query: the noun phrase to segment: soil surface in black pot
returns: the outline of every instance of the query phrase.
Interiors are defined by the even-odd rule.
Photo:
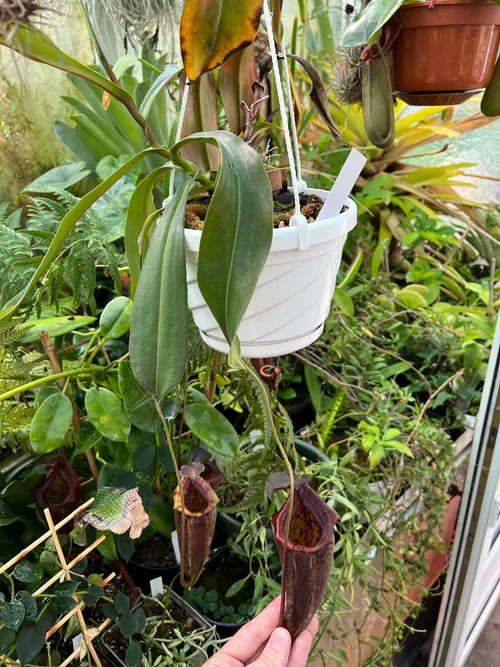
[[[143,542],[138,544],[137,543],[132,559],[135,563],[141,566],[151,568],[168,568],[177,566],[177,562],[171,540],[160,534],[157,534]]]
[[[224,605],[231,605],[236,609],[241,605],[247,603],[249,599],[253,599],[254,585],[253,580],[249,578],[241,590],[233,596],[226,598],[225,595],[232,584],[248,576],[249,570],[249,562],[228,550],[213,563],[208,563],[204,572],[196,584],[197,587],[203,586],[206,591],[215,590],[219,593],[219,598]]]
[[[295,207],[293,194],[288,189],[285,184],[282,191],[274,196],[274,228],[281,228],[288,227],[291,218],[295,212]],[[203,230],[204,221],[213,195],[209,194],[202,194],[197,198],[190,201],[187,205],[186,209],[185,224],[186,228],[198,230]],[[300,196],[300,201],[301,211],[309,223],[313,223],[318,216],[324,202],[321,198],[316,195],[303,193]],[[346,210],[345,206],[342,210]]]
[[[168,604],[168,611],[175,623],[165,623],[161,631],[157,631],[156,636],[163,639],[167,639],[178,640],[175,629],[178,629],[183,636],[200,627],[199,623],[181,606],[171,598]],[[124,662],[129,642],[121,633],[115,625],[106,636],[106,645],[113,650],[116,655]],[[152,600],[146,600],[142,606],[147,618],[153,616],[159,616],[163,614],[163,607]],[[154,661],[161,653],[153,646],[151,652]],[[146,624],[145,634],[148,634],[148,628]]]

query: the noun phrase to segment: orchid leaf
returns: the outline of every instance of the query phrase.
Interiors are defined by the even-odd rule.
[[[178,77],[183,69],[175,65],[169,65],[161,75],[157,77],[143,99],[139,110],[142,115],[147,118],[154,102],[159,93],[170,83]]]
[[[178,190],[167,208],[154,232],[148,254],[145,261],[137,288],[130,338],[130,359],[133,373],[138,382],[159,401],[172,391],[184,375],[188,351],[188,313],[184,231],[186,202],[193,179],[187,178]]]
[[[24,24],[18,24],[15,31],[8,34],[0,34],[0,44],[10,48],[27,58],[35,61],[44,63],[72,74],[85,78],[119,100],[133,102],[132,98],[125,90],[97,72],[59,49],[46,35],[32,26]]]
[[[245,123],[245,115],[240,105],[243,101],[250,107],[254,99],[252,85],[257,78],[257,71],[255,61],[254,47],[253,44],[235,53],[222,64],[220,70],[219,89],[230,130],[238,136],[243,130]]]
[[[199,132],[210,132],[218,130],[218,110],[215,77],[213,72],[207,72],[198,78],[195,82],[191,83],[187,103],[181,139]],[[220,163],[220,158],[217,149],[213,146],[202,143],[185,145],[182,152],[184,158],[193,162],[197,168],[203,171],[218,170]],[[185,85],[185,76],[181,81],[181,95]]]
[[[182,54],[186,73],[190,81],[195,81],[202,73],[213,69],[222,64],[227,57],[252,43],[258,29],[263,8],[263,0],[207,0],[187,0],[185,4],[180,27]]]
[[[189,142],[207,142],[218,147],[221,153],[221,165],[211,203],[206,216],[200,247],[198,266],[198,281],[201,292],[230,345],[234,342],[239,325],[249,304],[271,247],[273,228],[273,207],[271,185],[264,166],[257,152],[231,133],[219,131],[210,133],[199,133],[178,142],[171,150],[172,162],[177,161],[179,150]]]
[[[101,531],[110,531],[118,535],[123,534],[130,530],[131,539],[137,539],[149,524],[149,517],[145,511],[137,487],[129,490],[109,487],[101,487],[97,492],[93,504],[82,514],[77,517],[77,523],[81,526],[88,524]]]

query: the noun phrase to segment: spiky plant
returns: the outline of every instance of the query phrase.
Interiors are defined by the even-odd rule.
[[[335,94],[340,103],[348,105],[357,104],[361,104],[362,100],[362,62],[360,58],[363,48],[340,48],[335,52],[334,75],[332,86]]]
[[[14,31],[17,24],[22,23],[29,23],[33,18],[38,17],[46,8],[41,6],[39,0],[0,0],[0,34],[5,35],[9,35]]]

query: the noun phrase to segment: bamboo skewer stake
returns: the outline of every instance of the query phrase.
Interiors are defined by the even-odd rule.
[[[44,514],[49,530],[0,568],[0,575],[21,560],[38,546],[52,537],[61,568],[59,572],[37,589],[32,595],[34,597],[42,595],[44,591],[55,583],[63,576],[67,580],[71,580],[71,569],[106,539],[103,535],[74,558],[71,562],[67,563],[59,538],[57,531],[92,504],[95,499],[92,498],[75,510],[58,524],[54,524],[49,508],[44,510]],[[103,630],[111,624],[111,619],[107,619],[97,628],[87,628],[82,612],[85,606],[83,601],[79,602],[76,594],[72,596],[78,604],[51,627],[46,633],[46,641],[68,622],[76,614],[82,633],[84,645],[77,648],[59,667],[67,667],[79,654],[82,659],[85,651],[91,656],[92,660],[97,667],[102,667],[99,657],[93,644],[93,640],[101,634]],[[19,661],[15,661],[0,655],[0,661],[8,667],[19,667]],[[113,572],[100,583],[101,588],[106,587],[117,574]]]

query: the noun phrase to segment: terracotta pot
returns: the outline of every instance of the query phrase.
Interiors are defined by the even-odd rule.
[[[489,83],[493,73],[500,40],[500,6],[490,0],[430,0],[401,8],[396,16],[401,25],[401,31],[394,45],[394,89],[397,97],[410,104],[419,106],[428,105],[459,104],[475,94]]]

